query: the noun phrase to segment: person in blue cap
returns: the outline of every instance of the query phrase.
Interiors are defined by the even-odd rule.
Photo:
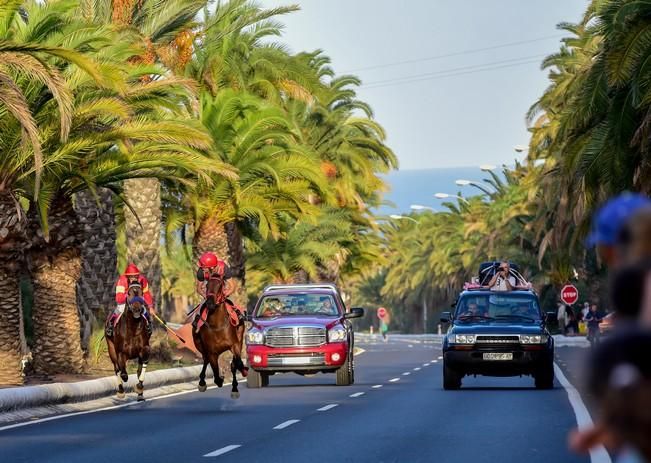
[[[642,211],[651,211],[651,199],[641,194],[627,192],[613,198],[604,204],[597,212],[594,217],[591,232],[586,243],[589,247],[595,246],[600,257],[610,268],[617,268],[621,266],[623,257],[621,252],[622,232],[627,230],[626,226],[631,219]]]

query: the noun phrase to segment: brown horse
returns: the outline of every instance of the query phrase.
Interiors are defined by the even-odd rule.
[[[127,294],[127,308],[116,324],[111,337],[107,337],[108,350],[110,358],[113,364],[115,373],[118,379],[118,398],[125,398],[124,382],[128,381],[128,374],[126,368],[127,361],[138,358],[138,382],[135,389],[138,395],[138,401],[143,401],[144,379],[150,352],[149,340],[150,336],[147,330],[145,318],[143,314],[144,306],[144,300],[142,296],[142,288],[138,283],[130,285]]]
[[[202,392],[206,391],[205,373],[209,362],[213,371],[215,384],[219,387],[223,386],[224,379],[220,375],[218,359],[222,353],[230,350],[233,356],[231,363],[232,381],[231,398],[236,399],[240,397],[236,375],[238,370],[246,377],[248,370],[244,365],[241,358],[245,326],[241,324],[234,326],[230,321],[226,306],[226,295],[224,290],[225,282],[224,278],[213,274],[206,283],[206,299],[204,303],[207,308],[207,314],[203,314],[203,307],[199,309],[199,316],[205,317],[204,321],[199,330],[193,330],[193,340],[196,347],[203,357],[203,367],[199,377],[198,391]]]

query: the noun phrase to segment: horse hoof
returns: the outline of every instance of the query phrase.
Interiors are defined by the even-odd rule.
[[[126,383],[128,380],[128,374],[124,373],[120,375],[122,380],[122,381]]]
[[[144,386],[140,384],[136,384],[135,389],[135,390],[140,396],[144,391]]]
[[[139,402],[141,402],[145,401],[145,399],[143,395],[141,394],[139,394],[137,398],[138,403]]]
[[[240,393],[238,392],[231,392],[231,398],[234,399],[239,399],[240,397]]]
[[[201,392],[205,392],[207,389],[207,385],[205,384],[201,385],[200,383],[198,386],[198,391]]]
[[[242,375],[243,377],[247,377],[248,375],[249,368],[247,367],[246,367],[242,369]]]
[[[222,387],[224,382],[223,378],[215,378],[214,383],[220,388]]]
[[[123,392],[117,392],[116,396],[117,396],[118,399],[124,399],[125,397],[125,393]]]

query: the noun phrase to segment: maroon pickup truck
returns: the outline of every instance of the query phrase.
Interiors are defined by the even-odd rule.
[[[269,377],[277,373],[292,372],[303,375],[321,372],[326,373],[336,372],[336,385],[349,385],[354,383],[354,333],[350,319],[364,316],[364,309],[354,308],[348,313],[335,284],[307,284],[305,285],[275,285],[266,287],[257,303],[250,319],[252,324],[246,335],[248,364],[250,368],[247,380],[248,388],[266,387],[269,383]]]

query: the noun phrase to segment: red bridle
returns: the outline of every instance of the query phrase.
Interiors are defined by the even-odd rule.
[[[222,277],[218,275],[213,274],[207,279],[206,288],[206,293],[205,295],[206,299],[213,297],[216,304],[222,304],[226,299],[226,295],[223,290],[223,286],[224,281]],[[218,281],[219,285],[217,289],[213,291],[210,290],[211,285],[211,281]]]

